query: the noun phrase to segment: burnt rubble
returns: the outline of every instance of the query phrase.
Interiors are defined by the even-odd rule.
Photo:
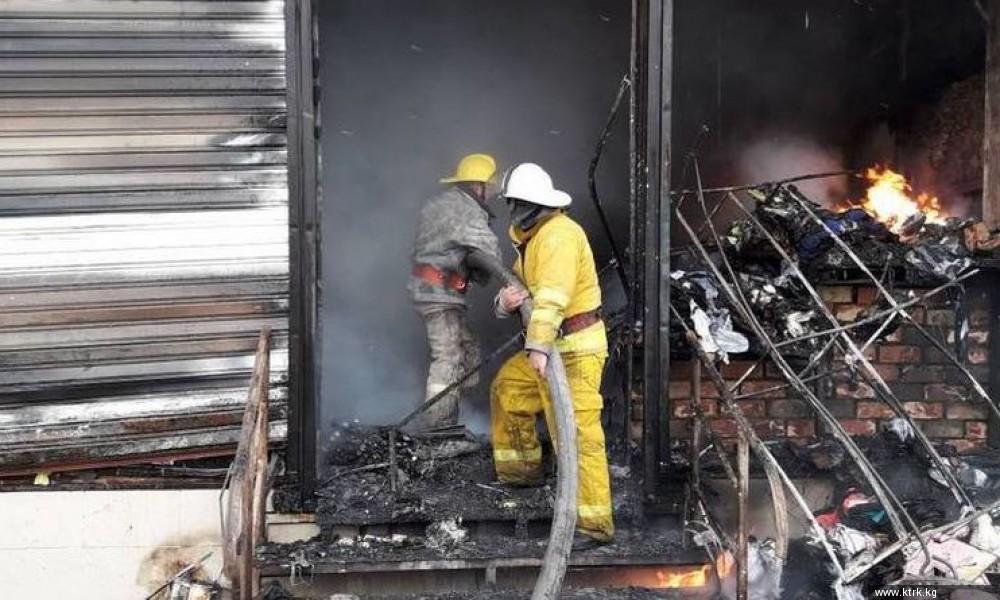
[[[887,585],[922,577],[943,577],[971,584],[987,584],[992,573],[1000,572],[1000,529],[992,520],[1000,511],[991,477],[994,466],[961,457],[929,440],[864,352],[904,324],[926,340],[967,380],[963,382],[995,416],[1000,410],[962,360],[969,319],[962,306],[963,283],[976,274],[975,264],[991,259],[1000,244],[997,235],[975,221],[928,222],[921,213],[890,227],[859,206],[834,212],[814,203],[788,182],[708,191],[699,187],[675,197],[674,218],[691,241],[671,277],[671,343],[676,356],[696,357],[718,394],[720,405],[737,426],[741,447],[749,450],[770,484],[778,535],[773,552],[766,543],[746,543],[745,521],[733,539],[721,532],[703,547],[713,555],[745,557],[751,568],[749,596],[758,600],[777,598],[781,587],[799,597],[853,599]],[[744,415],[729,384],[716,366],[739,354],[760,357],[737,381],[743,381],[766,362],[786,382],[783,386],[813,412],[826,435],[807,445],[764,441]],[[835,377],[866,387],[894,418],[883,433],[869,438],[852,438],[822,400],[821,384]],[[817,284],[846,274],[877,290],[876,302],[849,322],[838,320],[817,291]],[[958,297],[953,348],[936,338],[911,316],[910,309],[949,289]],[[813,514],[791,477],[818,474],[834,478],[837,492],[831,505]],[[787,540],[787,507],[777,499],[788,493],[810,524],[804,539]],[[736,477],[728,457],[710,433],[696,439],[717,446],[715,472],[732,480],[738,490],[750,473],[743,467]],[[696,488],[713,455],[697,447],[687,461]],[[735,207],[744,217],[722,231],[711,220],[724,203]],[[690,416],[710,432],[698,391],[692,398]],[[697,232],[680,207],[693,204],[703,224]],[[797,561],[779,575],[792,552],[814,556],[806,565]],[[894,285],[900,280],[923,291],[902,293]],[[712,530],[710,510],[702,508],[702,515]]]
[[[585,588],[564,590],[558,595],[558,600],[663,600],[664,591],[634,587],[622,589],[607,589]],[[510,590],[494,590],[496,591],[459,592],[436,594],[421,593],[417,594],[385,596],[377,596],[378,600],[527,600],[531,597],[529,592]],[[284,591],[278,584],[274,583],[261,594],[261,600],[292,600],[296,598]],[[375,600],[376,597],[367,595],[338,594],[330,597],[330,600]]]
[[[487,439],[472,435],[463,428],[438,434],[400,434],[395,437],[396,489],[393,493],[388,431],[355,424],[346,424],[333,431],[326,475],[318,486],[317,519],[321,527],[394,523],[439,522],[460,517],[467,521],[506,521],[525,522],[550,518],[555,486],[554,474],[542,487],[518,488],[497,484],[492,461],[492,451]],[[616,467],[611,470],[615,515],[626,522],[637,512],[638,492],[626,468]],[[546,454],[550,474],[553,470],[552,457]]]

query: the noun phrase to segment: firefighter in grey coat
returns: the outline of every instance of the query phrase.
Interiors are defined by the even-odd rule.
[[[487,283],[490,276],[470,268],[466,260],[471,251],[478,250],[500,260],[499,243],[489,224],[492,214],[486,205],[487,189],[496,175],[496,162],[490,155],[472,154],[461,159],[455,174],[440,181],[445,187],[441,193],[427,201],[422,208],[413,256],[413,265],[408,287],[417,310],[424,317],[431,354],[431,361],[426,384],[426,399],[435,396],[480,361],[480,348],[468,326],[466,318],[466,292],[470,282]],[[474,376],[422,414],[422,428],[433,429],[457,425],[459,412],[458,402],[462,391],[474,387],[478,379]]]

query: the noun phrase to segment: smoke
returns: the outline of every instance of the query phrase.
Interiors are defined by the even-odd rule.
[[[411,304],[406,287],[416,223],[422,201],[439,191],[438,179],[451,173],[464,153],[491,152],[503,168],[525,161],[541,163],[575,200],[572,213],[590,232],[599,260],[608,255],[587,198],[587,173],[592,151],[620,78],[628,70],[630,5],[616,0],[562,0],[540,3],[529,0],[483,0],[472,9],[454,0],[430,0],[402,5],[398,0],[347,0],[322,4],[319,17],[323,181],[321,330],[322,342],[322,385],[319,417],[321,448],[334,424],[355,420],[374,425],[398,421],[423,398],[428,356],[423,323]],[[598,178],[620,237],[627,234],[627,119],[620,119]],[[493,289],[474,288],[469,297],[469,321],[486,354],[512,335],[512,322],[493,320],[489,306]],[[488,422],[487,388],[498,364],[483,373],[481,388],[462,405],[462,421],[485,432]],[[514,255],[507,236],[507,207],[497,204],[494,228],[510,262]]]
[[[762,136],[743,147],[738,153],[737,166],[741,181],[754,183],[781,180],[806,175],[841,171],[845,170],[842,153],[837,148],[793,135],[783,134]],[[840,204],[848,197],[848,177],[844,176],[804,181],[796,184],[802,192],[814,201],[833,206]]]

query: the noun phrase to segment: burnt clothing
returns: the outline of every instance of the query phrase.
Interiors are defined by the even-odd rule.
[[[488,281],[488,275],[474,271],[467,265],[466,260],[470,251],[479,249],[499,261],[501,257],[498,239],[490,227],[490,214],[484,205],[458,186],[451,186],[427,201],[422,209],[412,259],[414,268],[423,265],[432,267],[447,275],[454,273],[467,281]],[[413,300],[421,313],[432,312],[448,306],[465,307],[466,303],[464,290],[447,285],[436,285],[423,278],[411,274],[408,286]]]
[[[464,308],[447,308],[424,314],[428,341],[431,351],[431,361],[426,386],[426,399],[433,397],[477,365],[480,360],[481,350],[468,325]],[[459,402],[462,392],[472,388],[478,383],[478,376],[474,375],[421,415],[421,429],[432,429],[457,425],[459,416]]]

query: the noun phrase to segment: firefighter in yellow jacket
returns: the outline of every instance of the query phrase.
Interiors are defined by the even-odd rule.
[[[544,481],[541,450],[535,426],[536,416],[543,411],[550,431],[554,432],[553,414],[544,377],[550,352],[559,351],[564,362],[576,418],[579,461],[579,482],[576,551],[612,541],[614,530],[605,439],[600,417],[603,401],[599,391],[604,364],[607,357],[607,338],[601,315],[601,297],[594,258],[584,230],[563,211],[572,202],[569,195],[553,188],[551,178],[540,166],[528,162],[515,167],[507,176],[502,190],[511,210],[510,234],[519,254],[513,269],[527,285],[534,307],[527,327],[525,350],[510,358],[501,368],[491,387],[492,435],[495,467],[500,481],[515,485],[535,485]],[[528,297],[528,293],[516,287],[506,287],[498,294],[494,307],[498,317],[510,316]]]

